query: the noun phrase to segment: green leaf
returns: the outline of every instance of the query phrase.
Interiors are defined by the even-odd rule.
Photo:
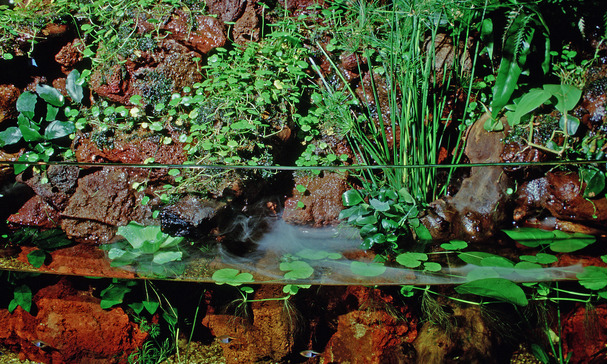
[[[485,252],[477,252],[473,251],[475,252],[466,252],[458,254],[458,257],[465,262],[471,264],[475,265],[482,266],[482,260],[485,258],[492,257],[496,257],[501,258],[503,257],[497,255]]]
[[[455,287],[456,292],[463,294],[472,294],[485,297],[493,298],[521,306],[526,306],[528,303],[525,293],[518,285],[506,279],[500,278],[487,278],[466,283],[459,286]]]
[[[224,268],[213,272],[212,279],[219,285],[224,284],[228,284],[234,286],[238,286],[244,283],[248,283],[253,282],[253,275],[249,273],[240,273],[239,270],[231,268]]]
[[[480,264],[481,266],[490,267],[494,267],[511,268],[515,265],[510,260],[501,256],[489,256],[481,259]]]
[[[599,290],[604,289],[607,285],[607,280],[608,280],[606,267],[588,266],[583,268],[583,272],[577,274],[576,276],[578,279],[580,284],[584,287],[591,290]]]
[[[305,279],[310,277],[314,273],[314,269],[306,262],[297,260],[299,261],[283,262],[279,265],[279,270],[287,272],[284,276],[287,279]]]
[[[23,137],[26,142],[30,142],[41,141],[44,139],[39,132],[39,126],[35,123],[29,119],[20,114],[17,119],[18,126]]]
[[[159,306],[159,302],[155,301],[142,301],[143,306],[151,315],[155,314]]]
[[[49,257],[48,253],[42,250],[34,250],[29,253],[28,252],[27,258],[29,263],[36,268],[40,268],[45,262],[45,260]]]
[[[80,76],[80,72],[74,68],[68,75],[66,79],[66,90],[73,101],[77,103],[81,103],[83,96],[83,86],[82,88],[83,81],[79,81]]]
[[[558,124],[561,129],[568,135],[575,135],[579,127],[580,123],[579,119],[571,115],[567,114],[564,114],[560,119]]]
[[[55,120],[50,123],[45,130],[44,137],[47,140],[49,140],[61,138],[71,134],[75,132],[76,128],[73,122]]]
[[[352,261],[350,265],[351,271],[355,274],[363,276],[370,277],[378,276],[382,274],[386,271],[386,266],[382,263],[368,263],[356,261]]]
[[[360,193],[356,190],[348,190],[342,194],[342,198],[343,204],[346,207],[354,206],[359,204],[364,201]]]
[[[12,313],[17,306],[21,306],[26,312],[30,312],[32,303],[32,293],[30,288],[26,285],[22,284],[22,285],[16,287],[13,293],[14,299],[10,302],[8,310]]]
[[[115,305],[120,304],[123,302],[125,294],[131,291],[131,290],[127,285],[123,284],[112,284],[100,293],[101,300],[100,305],[102,309],[106,309],[110,308]]]
[[[573,109],[578,103],[582,95],[582,90],[581,90],[574,86],[566,84],[543,84],[543,89],[551,93],[557,100],[556,109],[564,114]]]
[[[168,251],[164,252],[159,252],[155,253],[152,262],[158,264],[162,265],[171,262],[176,261],[180,261],[182,258],[182,252],[176,251]]]
[[[439,246],[445,250],[460,250],[466,248],[468,245],[468,243],[464,241],[460,240],[453,240],[448,243],[444,243]]]
[[[579,233],[570,234],[560,231],[554,231],[555,239],[550,245],[550,249],[555,252],[566,253],[573,252],[582,249],[595,242],[596,238],[592,235],[585,234]]]
[[[400,254],[396,258],[396,262],[406,267],[411,268],[415,268],[421,265],[423,260],[427,262],[428,258],[427,254],[422,253],[410,252]]]
[[[40,85],[40,84],[36,86],[36,91],[40,97],[48,103],[56,107],[60,107],[64,105],[64,98],[62,94],[56,89],[48,85]]]
[[[16,103],[16,109],[22,114],[29,119],[33,119],[35,114],[35,110],[37,99],[37,95],[29,91],[26,91],[20,95]]]
[[[22,136],[22,134],[19,128],[12,126],[14,127],[9,127],[5,130],[1,132],[0,133],[0,147],[17,143],[21,140]]]
[[[381,212],[388,211],[390,208],[390,206],[388,202],[383,202],[377,199],[370,199],[369,204],[370,202],[371,207],[372,207],[376,210]]]
[[[521,117],[527,114],[536,109],[547,101],[551,97],[551,93],[544,89],[540,89],[536,88],[531,90],[526,94],[517,102],[516,107],[514,113],[510,114],[508,121],[511,126],[519,124]]]
[[[431,272],[439,272],[442,268],[441,264],[434,262],[426,262],[422,265],[424,266],[424,271]]]
[[[525,227],[521,228],[509,230],[503,230],[510,238],[516,241],[520,244],[529,247],[537,247],[543,244],[550,244],[554,237],[554,232],[535,228],[529,228]]]
[[[47,104],[47,112],[45,118],[46,121],[48,122],[56,120],[58,112],[59,112],[59,108],[56,107],[51,105],[52,104]]]

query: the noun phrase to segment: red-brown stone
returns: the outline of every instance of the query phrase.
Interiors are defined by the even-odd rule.
[[[59,364],[66,363],[125,363],[129,354],[137,350],[147,338],[148,334],[140,331],[136,324],[130,322],[129,318],[121,308],[105,310],[100,307],[100,299],[92,296],[90,292],[76,290],[65,278],[56,284],[43,288],[34,295],[32,313],[28,313],[18,306],[12,314],[5,309],[0,310],[0,343],[20,353],[20,357],[38,362]]]

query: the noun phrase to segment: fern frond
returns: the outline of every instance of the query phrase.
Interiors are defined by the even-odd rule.
[[[510,32],[510,30],[518,16],[520,15],[523,8],[521,5],[518,9],[515,9],[511,10],[507,13],[506,20],[505,28],[502,37],[502,46],[504,47],[505,44],[507,39]]]

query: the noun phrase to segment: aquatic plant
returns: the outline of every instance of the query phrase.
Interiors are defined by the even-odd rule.
[[[119,226],[117,233],[125,239],[109,244],[103,245],[101,248],[108,251],[108,257],[111,261],[111,266],[120,267],[129,265],[133,267],[139,274],[157,277],[176,276],[181,274],[185,268],[185,264],[182,260],[184,256],[184,249],[182,245],[184,237],[173,237],[162,232],[160,226],[146,226],[131,222],[125,226]]]
[[[78,114],[78,110],[71,108],[60,91],[51,86],[38,84],[35,93],[26,90],[19,97],[16,103],[16,108],[19,113],[16,126],[9,127],[0,133],[0,147],[18,144],[25,141],[29,149],[19,157],[19,161],[28,162],[49,161],[59,152],[63,152],[63,158],[68,158],[74,153],[61,141],[76,131],[72,118]],[[83,89],[79,71],[73,70],[66,79],[66,89],[73,102],[77,104],[81,103],[83,96]],[[20,173],[27,168],[28,164],[21,164],[14,167],[15,174]]]

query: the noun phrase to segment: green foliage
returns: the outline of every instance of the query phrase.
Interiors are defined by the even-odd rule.
[[[532,5],[521,5],[516,8],[511,6],[507,12],[507,24],[502,39],[502,53],[500,65],[496,77],[496,82],[493,89],[493,95],[491,104],[492,116],[485,125],[486,130],[501,130],[502,126],[497,120],[498,115],[509,102],[518,85],[521,73],[530,73],[530,65],[527,58],[533,53],[539,53],[535,48],[535,35],[542,43],[544,48],[542,66],[542,71],[545,75],[549,71],[550,49],[549,30],[537,8]]]
[[[525,306],[528,304],[528,300],[522,288],[516,284],[506,279],[500,278],[485,278],[466,283],[455,287],[456,292],[463,294],[472,294],[484,297],[493,298],[520,306]]]
[[[349,223],[360,228],[360,234],[363,240],[361,249],[379,248],[384,249],[396,249],[408,239],[412,237],[410,226],[420,238],[426,238],[427,230],[418,222],[417,217],[419,212],[414,199],[405,188],[397,191],[387,188],[382,188],[376,191],[371,191],[371,195],[365,199],[362,194],[368,191],[352,190],[347,191],[342,195],[343,205],[348,207],[341,211],[339,217]]]
[[[10,302],[7,310],[11,313],[19,306],[23,308],[26,312],[30,312],[32,304],[32,293],[30,288],[27,285],[23,284],[16,287],[13,292],[13,298]]]
[[[75,132],[75,126],[73,122],[66,119],[73,115],[72,109],[67,105],[63,96],[57,89],[47,85],[36,85],[36,93],[28,91],[23,92],[19,97],[16,103],[16,108],[19,113],[16,126],[9,127],[0,133],[0,147],[16,144],[22,141],[28,145],[28,151],[19,157],[19,161],[31,162],[48,161],[59,151],[64,151],[66,155],[70,155],[71,151],[60,145],[62,139]],[[66,87],[72,97],[79,98],[78,103],[82,98],[82,85],[78,82],[79,74],[75,69],[66,80]],[[28,165],[16,165],[14,168],[16,175],[26,169]]]
[[[212,278],[218,285],[226,284],[234,286],[239,286],[245,283],[250,283],[254,281],[252,274],[243,272],[243,274],[236,269],[230,268],[224,268],[218,270],[213,273]]]
[[[136,269],[139,274],[148,275],[159,277],[173,276],[182,274],[185,268],[183,261],[184,251],[182,245],[183,237],[173,237],[162,232],[159,226],[144,226],[131,221],[128,225],[119,227],[117,234],[126,239],[124,240],[102,246],[103,249],[108,251],[108,257],[111,261],[111,266],[118,267],[129,265]]]
[[[73,243],[65,234],[61,229],[41,230],[31,227],[24,227],[19,230],[14,232],[11,237],[13,243],[21,245],[34,245],[40,249],[30,252],[27,256],[28,262],[38,269],[46,262],[50,260],[50,252],[56,249],[70,245]]]
[[[579,233],[568,233],[557,230],[551,231],[533,228],[517,228],[519,229],[503,230],[509,237],[521,244],[530,247],[537,247],[547,245],[550,250],[563,253],[572,252],[583,249],[596,241],[595,237],[591,235]]]

